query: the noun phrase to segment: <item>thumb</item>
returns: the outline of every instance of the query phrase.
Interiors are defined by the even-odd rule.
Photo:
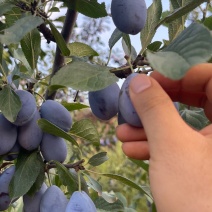
[[[187,136],[190,136],[192,129],[183,121],[170,98],[167,94],[162,88],[157,81],[152,78],[144,74],[140,74],[131,80],[129,90],[131,100],[135,108],[138,115],[141,120],[149,143],[150,153],[155,150],[158,152],[164,151],[164,146],[168,147],[168,143],[171,143],[170,147],[176,148],[175,144],[180,145],[181,140],[184,144]],[[173,142],[175,143],[173,146]]]

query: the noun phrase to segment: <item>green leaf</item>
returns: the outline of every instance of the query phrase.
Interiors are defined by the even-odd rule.
[[[13,4],[4,2],[2,3],[0,3],[0,16],[1,16],[12,9],[14,6]]]
[[[158,24],[160,20],[162,13],[162,5],[161,0],[155,0],[150,6],[148,9],[147,14],[147,20],[145,26],[142,31],[141,30],[140,36],[142,47],[141,54],[145,51],[146,47],[150,44],[156,32],[156,27]]]
[[[80,61],[72,61],[72,62],[66,65],[59,70],[56,75],[53,76],[51,83],[51,85],[60,85],[70,87],[76,90],[87,91],[91,91],[100,90],[118,81],[118,78],[113,74],[108,71],[112,68],[104,66],[96,65],[95,65]]]
[[[125,196],[120,192],[115,192],[116,197],[123,203],[124,207],[127,207],[128,203],[128,202]]]
[[[122,202],[119,200],[115,201],[117,202],[112,203],[108,203],[104,198],[100,197],[98,197],[94,202],[96,206],[99,209],[103,209],[101,210],[112,212],[110,211],[117,212],[124,211],[124,207]]]
[[[202,109],[196,110],[192,110],[184,109],[186,110],[181,110],[180,113],[181,116],[186,123],[192,127],[198,130],[200,130],[207,126],[209,122],[204,113],[204,110]]]
[[[41,51],[41,39],[39,31],[36,29],[35,29],[31,31],[31,32],[24,36],[24,37],[21,41],[21,46],[25,56],[29,64],[33,70],[37,67],[37,61]]]
[[[76,180],[65,166],[57,161],[54,161],[55,165],[56,163],[57,172],[59,176],[60,180],[61,181],[63,185],[67,186],[67,188],[70,194],[74,193],[73,192],[78,190],[78,181],[76,181]]]
[[[80,173],[81,188],[81,189],[87,193],[88,195],[89,193],[88,187],[87,183],[82,175],[82,173]],[[75,170],[74,168],[70,168],[69,171],[71,174],[76,183],[79,184],[78,179],[78,174]]]
[[[102,196],[101,194],[102,198],[103,198],[109,203],[113,203],[117,201],[117,198],[115,194],[113,194],[106,192],[102,192]]]
[[[125,53],[125,55],[126,55],[132,58],[131,59],[131,60],[135,60],[137,56],[137,53],[135,49],[131,44],[130,36],[128,34],[124,34],[123,32],[122,46]]]
[[[87,56],[99,56],[99,54],[89,46],[86,44],[78,42],[76,42],[68,44],[68,47],[70,51],[70,56],[84,57]]]
[[[50,26],[52,32],[58,46],[60,50],[64,56],[68,56],[70,55],[70,51],[67,46],[67,45],[64,39],[52,22],[48,21],[47,22]]]
[[[57,7],[53,7],[47,12],[60,12],[60,9]]]
[[[19,9],[21,8],[15,7],[11,9],[11,10],[6,13],[5,14],[5,20],[6,26],[7,28],[13,26],[11,25],[15,24],[15,22],[21,18],[23,14],[21,10]]]
[[[26,16],[16,21],[16,23],[12,26],[11,27],[4,30],[4,35],[0,35],[0,42],[5,44],[8,45],[12,43],[17,43],[28,33],[38,26],[43,23],[43,22],[42,18],[35,16]]]
[[[4,45],[0,44],[0,64],[2,64],[3,50],[3,46]]]
[[[16,120],[18,112],[20,111],[21,107],[21,102],[17,94],[13,91],[9,85],[5,86],[3,88],[0,92],[0,109],[4,115],[10,122],[14,122]]]
[[[72,103],[62,102],[61,104],[69,111],[80,110],[85,108],[89,108],[89,106],[79,103]]]
[[[92,156],[88,161],[89,164],[93,166],[98,166],[102,164],[109,159],[107,155],[107,152],[99,152],[101,153],[97,153],[97,154]]]
[[[154,52],[159,50],[162,44],[162,42],[158,41],[156,41],[152,43],[147,46],[147,49]]]
[[[122,32],[116,28],[113,32],[109,40],[109,48],[112,49],[113,47],[118,41],[122,36],[123,34],[123,32]]]
[[[138,160],[129,158],[129,160],[130,160],[137,165],[143,169],[147,172],[149,171],[149,164],[148,164],[141,160]]]
[[[160,24],[159,22],[159,26],[162,22],[162,24],[168,24],[169,38],[170,41],[174,40],[184,29],[186,27],[184,27],[187,15],[185,14],[181,14],[175,19],[171,22],[167,23],[162,20]],[[178,1],[172,0],[171,0],[170,9],[171,10],[170,13],[172,14],[176,12],[181,10],[186,5],[192,2],[193,0]],[[170,14],[165,17],[166,20],[166,17],[170,16]]]
[[[59,176],[60,180],[61,181],[63,185],[67,186],[68,192],[71,194],[79,189],[78,175],[77,173],[74,169],[70,169],[70,170],[67,168],[62,164],[57,161],[54,161],[55,165],[56,163],[57,172]],[[81,175],[80,177],[81,185],[81,189],[87,193],[88,193],[88,189],[87,184],[85,180]]]
[[[9,72],[8,66],[5,60],[6,59],[2,59],[1,61],[2,67],[0,64],[0,71],[5,77],[8,76]]]
[[[74,123],[70,131],[69,130],[70,135],[74,136],[87,141],[93,143],[95,145],[99,145],[100,140],[96,126],[94,126],[92,122],[88,119],[85,119],[78,121]]]
[[[147,189],[142,187],[144,186],[140,186],[136,183],[122,176],[114,174],[102,174],[100,175],[104,176],[117,180],[126,185],[138,190],[143,193],[150,197],[152,199],[153,199],[151,195],[145,190]]]
[[[176,11],[175,9],[173,13],[172,13],[162,20],[160,24],[162,24],[164,22],[169,23],[181,17],[195,9],[197,7],[201,5],[203,3],[208,1],[206,0],[190,0],[186,2],[185,1],[184,5],[178,5],[178,7],[177,9],[175,5],[175,7]]]
[[[107,14],[106,10],[105,3],[98,3],[97,0],[76,0],[72,1],[66,0],[61,0],[59,1],[63,1],[69,8],[77,11],[81,13],[86,16],[93,18],[98,18],[107,16]]]
[[[212,52],[212,38],[210,33],[207,28],[200,24],[196,23],[192,24],[179,35],[170,45],[163,49],[163,51],[155,53],[151,53],[150,51],[147,51],[147,56],[148,60],[153,68],[165,76],[171,79],[177,80],[182,78],[191,67],[197,64],[202,63],[207,61],[211,58]]]
[[[36,180],[32,187],[31,186],[30,190],[26,193],[31,196],[35,194],[41,187],[45,179],[45,165],[42,159],[41,155],[38,155],[38,159],[40,163],[40,170]]]
[[[124,212],[137,212],[135,209],[126,207],[124,208]],[[151,210],[151,212],[152,212],[152,211]]]
[[[102,192],[102,187],[99,183],[99,182],[94,179],[90,176],[84,173],[82,174],[85,175],[88,179],[89,180],[88,185],[90,187],[97,192],[99,193],[97,194],[101,196]]]
[[[204,21],[203,24],[210,30],[212,30],[212,16],[209,16],[211,17],[207,17]]]
[[[23,66],[27,69],[29,75],[32,75],[33,73],[33,71],[30,66],[21,48],[19,48],[14,50],[13,49],[13,54],[14,58],[20,61]]]
[[[15,174],[14,175],[10,183],[9,189],[10,197],[13,199],[22,196],[28,192],[35,182],[40,172],[40,164],[41,166],[40,159],[40,154],[36,151],[34,152],[24,152],[20,153],[17,159],[16,168]]]
[[[39,127],[41,128],[43,132],[51,134],[55,136],[57,136],[65,139],[69,141],[74,145],[78,146],[78,144],[74,139],[74,138],[64,131],[58,127],[47,120],[45,119],[39,119],[37,122]]]

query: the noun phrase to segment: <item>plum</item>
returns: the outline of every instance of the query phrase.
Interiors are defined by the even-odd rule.
[[[22,104],[21,108],[18,114],[16,120],[12,123],[18,126],[20,126],[24,125],[30,121],[33,117],[36,111],[37,107],[36,108],[36,103],[35,99],[33,95],[27,91],[23,90],[16,90],[15,92],[19,97]]]
[[[120,125],[126,123],[127,123],[123,117],[120,111],[118,113],[118,125]]]
[[[129,94],[129,86],[131,79],[138,75],[138,73],[134,73],[130,75],[129,75],[124,82],[121,88],[119,99],[119,109],[118,120],[118,124],[127,123],[135,127],[143,127],[143,126],[137,113],[131,101]],[[179,103],[175,102],[173,102],[173,103],[177,110],[179,110]]]
[[[6,210],[9,207],[11,200],[9,196],[9,185],[12,178],[15,172],[15,167],[14,165],[4,170],[4,171],[0,176],[0,211]]]
[[[25,149],[29,151],[36,149],[40,144],[42,139],[43,133],[39,126],[37,124],[37,120],[41,118],[38,110],[37,109],[32,119],[26,124],[20,127],[19,126],[18,137],[18,141],[21,146]]]
[[[52,185],[46,190],[41,199],[40,206],[40,211],[38,212],[64,212],[68,203],[68,200],[64,194],[60,189],[60,188],[54,185]]]
[[[40,189],[32,196],[30,196],[26,194],[23,197],[23,211],[26,212],[39,212],[40,210],[40,203],[43,195],[47,189],[47,185],[44,183],[43,183]]]
[[[52,100],[46,100],[41,106],[40,110],[41,114],[41,117],[49,121],[57,126],[67,132],[69,131],[72,125],[72,119],[69,112],[64,106],[57,102]]]
[[[134,73],[130,75],[129,75],[124,82],[121,88],[119,99],[119,110],[122,115],[124,120],[129,124],[136,127],[142,127],[142,124],[138,115],[131,101],[129,94],[129,86],[131,79],[138,75],[138,73]]]
[[[17,141],[16,141],[14,147],[13,145],[12,149],[7,153],[8,154],[3,157],[3,160],[7,161],[11,161],[16,159],[17,158],[19,153],[21,149],[21,147]]]
[[[96,212],[97,210],[95,205],[92,200],[88,195],[86,192],[82,191],[83,192],[77,191],[75,191],[72,195],[70,199],[66,208],[65,212]]]
[[[115,25],[121,32],[134,35],[140,32],[144,27],[146,22],[147,16],[147,9],[146,4],[144,0],[112,0],[111,7],[111,14],[113,21]]]
[[[101,90],[94,91],[90,91],[88,94],[89,102],[91,109],[94,115],[98,118],[102,120],[108,120],[115,116],[117,114],[118,110],[118,99],[120,91],[120,89],[116,82],[113,84]]]
[[[0,155],[6,154],[6,153],[10,151],[15,144],[17,139],[17,127],[8,121],[3,115],[4,114],[0,114],[0,147]]]
[[[43,156],[46,161],[55,160],[61,162],[61,163],[65,161],[67,154],[67,146],[65,140],[59,137],[51,135],[51,134],[44,133],[43,136],[40,147],[41,151],[41,152]]]

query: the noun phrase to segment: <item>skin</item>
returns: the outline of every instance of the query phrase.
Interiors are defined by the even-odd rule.
[[[200,64],[191,68],[187,73],[183,79],[176,81],[171,80],[164,77],[155,70],[150,77],[144,75],[140,75],[134,78],[130,84],[130,96],[133,104],[143,124],[144,128],[138,128],[132,127],[127,124],[119,125],[116,130],[117,137],[123,142],[122,148],[124,153],[129,157],[142,160],[149,160],[150,167],[149,168],[150,186],[158,212],[191,212],[197,212],[201,211],[208,212],[212,211],[212,188],[211,184],[212,180],[212,124],[199,131],[194,130],[183,121],[174,106],[172,101],[177,101],[189,105],[204,108],[206,115],[211,122],[212,120],[212,64]]]

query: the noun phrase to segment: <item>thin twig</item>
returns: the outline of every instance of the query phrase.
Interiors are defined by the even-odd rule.
[[[80,160],[74,163],[70,164],[63,164],[65,167],[69,169],[70,168],[74,168],[75,169],[80,168],[77,170],[83,170],[84,169],[82,165],[83,162],[84,164],[85,160],[83,159],[81,160]],[[56,168],[56,164],[52,163],[47,165],[47,170],[48,170],[52,168]]]

